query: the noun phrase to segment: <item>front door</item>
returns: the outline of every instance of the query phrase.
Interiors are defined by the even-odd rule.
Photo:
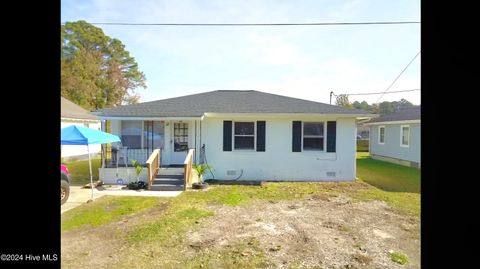
[[[189,139],[188,132],[189,134],[188,126],[188,122],[174,122],[172,127],[173,129],[173,144],[171,148],[173,149],[172,155],[172,159],[171,164],[183,164],[184,161],[188,152],[189,145],[188,143]]]

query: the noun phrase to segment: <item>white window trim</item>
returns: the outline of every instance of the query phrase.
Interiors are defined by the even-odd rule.
[[[405,147],[408,148],[410,144],[410,125],[401,125],[400,128],[400,145],[401,147]],[[408,144],[403,144],[403,129],[404,127],[408,127],[408,133],[407,140]]]
[[[181,120],[177,121],[172,121],[172,137],[173,139],[171,141],[175,142],[175,125],[176,123],[181,124],[187,124],[187,150],[185,151],[175,151],[174,147],[174,143],[173,146],[173,152],[187,152],[191,145],[190,138],[191,140],[190,131],[190,122],[185,121]]]
[[[378,144],[380,145],[384,145],[385,143],[385,142],[386,129],[384,125],[380,126],[378,126]],[[383,140],[384,140],[382,143],[380,139],[381,137],[381,131],[379,131],[383,128],[384,129],[384,133]]]
[[[312,152],[326,152],[326,142],[327,126],[326,121],[316,121],[312,122],[308,121],[302,121],[301,132],[301,148],[303,153],[303,151]],[[310,138],[323,138],[323,150],[309,149],[304,150],[304,137],[305,139],[304,132],[304,123],[323,123],[324,130],[323,135],[323,136],[312,135],[308,135],[305,137]]]
[[[232,151],[247,152],[249,152],[256,151],[257,131],[256,121],[233,121],[232,128]],[[235,125],[237,122],[240,123],[253,123],[254,127],[254,132],[253,136],[254,138],[254,142],[253,149],[235,149],[235,136],[251,137],[253,135],[235,135]]]

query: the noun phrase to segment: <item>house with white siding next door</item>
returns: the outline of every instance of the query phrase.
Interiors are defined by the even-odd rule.
[[[132,158],[145,163],[154,150],[160,149],[160,160],[162,168],[184,164],[189,149],[194,149],[193,164],[209,164],[213,170],[206,175],[205,179],[237,180],[306,181],[354,181],[356,176],[356,122],[374,116],[362,110],[344,108],[327,104],[256,91],[239,91],[219,90],[174,98],[104,109],[95,112],[99,119],[107,121],[111,133],[120,136],[122,143],[120,151],[120,163],[128,165]],[[103,169],[112,169],[110,160],[107,156]],[[109,178],[101,171],[100,176],[102,181],[109,182]]]
[[[61,128],[64,128],[73,125],[99,130],[101,129],[101,121],[95,116],[85,109],[65,98],[61,96]],[[87,158],[88,151],[86,146],[72,145],[61,145],[61,157],[68,158]],[[101,149],[101,145],[90,145],[90,151],[92,154],[96,154],[100,153]]]

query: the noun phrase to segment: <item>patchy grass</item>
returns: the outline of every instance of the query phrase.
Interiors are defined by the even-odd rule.
[[[87,160],[80,160],[76,161],[67,162],[66,164],[69,170],[71,175],[72,185],[82,185],[86,184],[90,182],[89,161]],[[92,176],[94,181],[99,179],[99,172],[98,168],[100,168],[101,164],[101,158],[96,158],[91,159],[92,165]]]
[[[407,213],[419,216],[420,214],[420,194],[414,193],[406,193],[386,192],[375,188],[361,191],[353,196],[358,200],[364,201],[375,200],[379,200],[384,201],[394,208],[398,209],[406,213]]]
[[[142,241],[152,242],[153,241],[162,242],[170,246],[179,244],[183,242],[185,232],[196,224],[202,218],[215,215],[212,211],[211,211],[196,207],[190,207],[179,209],[184,206],[176,204],[172,208],[168,209],[164,216],[156,221],[146,224],[140,226],[131,233],[128,238],[131,243],[134,243]]]
[[[146,222],[136,223],[134,228],[120,235],[132,251],[120,261],[112,267],[117,268],[133,268],[137,267],[154,268],[267,268],[272,267],[271,254],[277,251],[283,251],[282,247],[274,245],[269,248],[261,249],[258,239],[251,237],[244,237],[223,246],[209,245],[208,241],[200,241],[199,245],[187,245],[186,234],[203,225],[204,219],[215,215],[211,206],[226,206],[230,207],[245,206],[256,201],[264,201],[264,203],[276,203],[283,200],[293,200],[310,199],[328,201],[329,197],[344,194],[359,200],[381,200],[400,210],[412,214],[420,214],[420,170],[374,160],[364,153],[358,153],[357,172],[360,180],[356,182],[289,182],[265,183],[260,186],[242,185],[213,185],[206,191],[193,191],[185,192],[174,198],[126,197],[117,197],[105,196],[92,203],[83,205],[62,214],[62,231],[77,230],[88,227],[104,225],[141,212],[167,202],[168,206],[160,217],[152,218]],[[79,178],[81,167],[85,170],[84,177],[88,183],[88,160],[69,164],[69,170]],[[372,261],[372,257],[361,254],[355,254],[350,258],[368,266]],[[401,264],[408,262],[408,257],[399,253],[390,253],[390,258]],[[337,229],[346,234],[351,233],[354,228],[343,224]],[[287,268],[302,268],[300,261],[292,261]],[[357,241],[353,246],[362,251],[362,245]]]
[[[99,198],[93,202],[80,206],[62,214],[61,227],[61,231],[66,231],[84,227],[86,226],[93,227],[109,223],[120,219],[124,216],[135,214],[147,209],[151,208],[157,205],[163,199],[148,197],[125,197],[105,196]]]
[[[234,243],[218,251],[207,250],[199,252],[193,260],[187,262],[185,268],[268,268],[273,264],[266,255],[265,251],[260,246],[260,242],[254,238],[247,238],[245,239]]]
[[[360,264],[367,265],[371,263],[373,259],[369,256],[357,253],[353,255],[353,257],[356,261],[360,263]]]
[[[420,216],[420,170],[415,168],[407,167],[382,161],[371,159],[368,153],[357,152],[357,175],[362,182],[368,183],[371,187],[356,192],[353,197],[359,200],[381,200],[386,202],[393,207],[407,213]]]
[[[342,188],[342,186],[351,185],[356,183],[285,183],[267,183],[262,186],[236,185],[214,185],[208,191],[186,192],[175,198],[166,198],[171,200],[171,206],[161,218],[151,223],[138,227],[134,232],[129,235],[129,242],[154,241],[168,241],[167,244],[181,243],[183,239],[183,234],[189,228],[193,227],[203,218],[211,216],[215,214],[207,209],[207,205],[224,205],[231,206],[244,205],[256,200],[266,200],[271,202],[295,199],[320,192],[329,191]]]
[[[402,265],[406,264],[408,261],[408,257],[405,255],[401,253],[395,252],[390,252],[389,254],[390,258],[392,261]]]

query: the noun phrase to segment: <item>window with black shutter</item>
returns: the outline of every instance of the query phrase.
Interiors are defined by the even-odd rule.
[[[234,149],[237,150],[251,150],[255,149],[255,126],[254,122],[234,122]]]
[[[265,150],[265,136],[266,122],[264,121],[257,121],[257,136],[256,151],[259,152],[264,152]]]
[[[232,151],[232,121],[224,121],[223,124],[223,151]]]
[[[303,150],[318,150],[323,151],[324,149],[324,122],[304,122],[303,125]]]

